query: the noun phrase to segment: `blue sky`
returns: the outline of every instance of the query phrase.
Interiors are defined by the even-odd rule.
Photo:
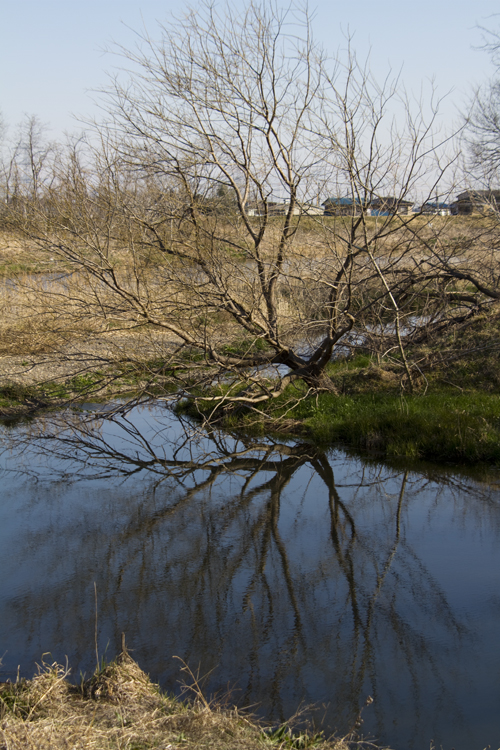
[[[125,46],[134,45],[134,30],[145,26],[155,37],[156,19],[165,20],[172,13],[181,14],[187,3],[177,0],[85,0],[0,0],[0,111],[12,134],[24,113],[35,114],[51,127],[52,136],[58,138],[66,131],[78,131],[79,127],[71,115],[91,115],[96,112],[88,92],[105,84],[107,72],[114,64],[113,57],[102,50],[114,41]],[[449,94],[442,108],[442,121],[450,125],[465,102],[472,86],[488,79],[493,69],[488,55],[473,48],[481,44],[479,25],[500,29],[500,0],[454,0],[403,2],[388,0],[359,0],[351,3],[321,0],[308,6],[315,12],[314,28],[317,38],[333,51],[343,44],[343,33],[349,32],[354,38],[353,46],[362,58],[371,50],[371,67],[377,78],[384,78],[390,66],[395,71],[402,69],[401,79],[407,89],[416,93],[433,78],[440,94]]]

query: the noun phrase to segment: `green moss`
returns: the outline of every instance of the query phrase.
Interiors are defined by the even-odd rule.
[[[36,274],[46,272],[47,268],[40,263],[36,263],[32,264],[28,263],[17,263],[12,262],[0,264],[0,277],[6,277],[8,278],[17,276],[23,274]]]
[[[225,346],[221,346],[221,353],[229,356],[233,355],[240,356],[251,353],[262,352],[269,350],[269,348],[265,341],[259,338],[253,339],[243,338],[241,339],[237,339]]]
[[[0,388],[0,406],[9,406],[25,402],[26,401],[33,401],[41,399],[43,395],[40,388],[36,386],[28,386],[13,382],[6,382]]]

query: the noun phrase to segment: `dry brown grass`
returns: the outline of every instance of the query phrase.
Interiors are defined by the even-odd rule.
[[[165,356],[172,344],[172,335],[146,327],[137,326],[135,320],[120,320],[118,316],[105,316],[86,279],[78,275],[55,275],[48,280],[45,276],[19,274],[15,277],[0,283],[0,378],[2,382],[12,382],[27,385],[48,382],[59,382],[75,376],[112,367],[121,362],[130,360],[145,361]]]
[[[206,701],[196,688],[195,700],[188,703],[163,695],[126,652],[79,688],[67,682],[68,670],[56,664],[42,664],[37,675],[32,680],[0,685],[0,750],[145,750],[152,747],[158,750],[191,749],[255,750],[316,747],[320,750],[347,750],[348,745],[341,740],[309,739],[302,733],[299,744],[291,735],[272,740],[264,733],[262,725],[237,708],[226,708]]]
[[[83,321],[79,311],[79,300],[74,295],[71,280],[55,277],[50,283],[52,292],[47,294],[47,282],[46,277],[31,276],[26,274],[19,274],[0,285],[0,355],[7,356],[22,353],[27,355],[51,352],[67,340],[81,337],[97,327],[89,320]]]
[[[180,339],[163,325],[173,324],[199,342],[207,340],[216,345],[233,343],[245,333],[222,311],[223,303],[215,290],[198,278],[190,263],[172,260],[141,248],[111,246],[110,256],[119,288],[115,290],[83,266],[71,273],[67,260],[24,243],[19,237],[0,232],[0,260],[14,267],[20,257],[39,265],[43,273],[17,271],[0,281],[0,380],[25,385],[63,381],[93,371],[109,371],[124,362],[142,367],[156,361],[168,362]],[[315,341],[324,330],[323,306],[330,289],[323,282],[334,275],[345,253],[345,238],[352,220],[343,216],[302,220],[287,260],[287,274],[277,286],[277,313],[283,341]],[[420,240],[394,218],[394,231],[377,245],[377,253],[401,273],[415,269],[431,273],[442,245],[453,269],[463,262],[486,287],[496,287],[499,259],[494,240],[499,230],[490,219],[462,217],[417,217],[412,224]],[[266,328],[267,310],[257,278],[241,256],[217,244],[212,260],[220,272],[221,287],[250,311],[254,319]],[[356,310],[376,299],[377,277],[366,258],[350,271]],[[441,287],[431,286],[428,300],[416,287],[415,300],[409,299],[406,315],[413,316],[416,308],[423,317],[440,302]],[[262,251],[271,258],[279,235],[279,222],[271,225]],[[458,281],[449,288],[474,294],[467,283]],[[359,325],[372,324],[379,310],[375,307]],[[368,220],[368,232],[376,231],[377,219]]]
[[[46,252],[38,248],[35,244],[28,241],[15,231],[0,230],[0,277],[7,277],[19,272],[37,272],[37,273],[49,271],[54,267],[54,260],[50,258]]]

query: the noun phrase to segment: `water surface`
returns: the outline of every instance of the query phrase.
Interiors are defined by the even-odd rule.
[[[179,692],[180,657],[203,676],[206,693],[232,691],[232,701],[251,706],[272,722],[280,722],[308,703],[317,706],[305,714],[328,730],[349,732],[369,695],[375,700],[364,710],[362,732],[398,749],[438,747],[460,750],[500,745],[500,492],[496,482],[479,482],[450,469],[393,467],[362,460],[335,449],[327,453],[304,443],[241,440],[219,433],[204,434],[178,422],[163,405],[155,405],[100,421],[89,414],[61,416],[5,431],[0,512],[0,649],[3,677],[31,676],[44,651],[61,662],[67,657],[76,677],[95,668],[95,590],[97,594],[98,653],[112,659],[119,649],[122,631],[138,663],[166,688]]]

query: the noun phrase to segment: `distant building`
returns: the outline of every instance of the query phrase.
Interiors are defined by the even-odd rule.
[[[420,212],[423,214],[428,214],[445,216],[451,214],[451,205],[443,202],[427,202],[421,206]]]
[[[361,215],[363,208],[361,204],[358,200],[347,197],[331,197],[322,203],[325,216],[354,216]],[[365,209],[365,214],[370,212],[366,209]]]
[[[399,199],[395,197],[382,197],[373,199],[370,204],[371,214],[373,216],[388,216],[397,214],[400,215],[409,215],[413,213],[414,202]]]
[[[408,215],[414,213],[414,206],[413,202],[398,199],[394,197],[385,197],[373,199],[369,204],[364,204],[357,199],[346,197],[330,197],[320,205],[297,202],[293,208],[292,215],[324,216],[358,216],[362,214],[375,216]],[[270,216],[283,216],[288,213],[290,205],[289,201],[254,201],[246,203],[246,211],[248,216],[263,216],[266,212]]]
[[[268,201],[265,203],[261,201],[255,201],[246,203],[246,211],[248,216],[263,216],[266,212],[266,208],[269,216],[284,216],[288,213],[290,206],[290,201]],[[322,206],[306,203],[297,202],[292,209],[292,216],[298,216],[302,215],[311,216],[316,216],[323,215],[324,211]]]
[[[305,204],[299,203],[296,207],[294,211],[294,215],[318,216],[322,216],[324,214],[324,210],[323,206],[314,204],[304,203]]]
[[[252,201],[246,203],[245,209],[248,216],[263,216],[266,212],[270,215],[283,214],[284,203],[278,203],[274,201],[273,202],[269,201],[265,203],[261,201]]]
[[[468,215],[475,213],[479,213],[483,214],[487,213],[500,211],[500,190],[468,190],[456,196],[458,197],[451,206],[451,210],[453,214]]]

